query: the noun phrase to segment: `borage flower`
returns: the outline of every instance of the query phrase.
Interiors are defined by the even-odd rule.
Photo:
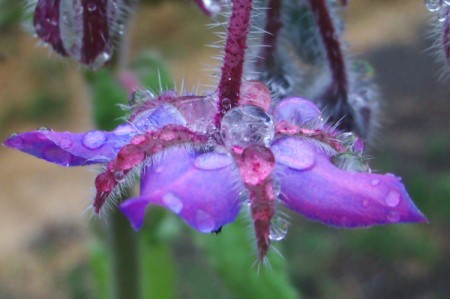
[[[341,133],[325,125],[318,109],[311,101],[294,97],[285,99],[270,110],[270,93],[263,83],[251,81],[243,84],[239,105],[225,113],[218,128],[213,123],[219,96],[179,96],[172,92],[166,92],[156,97],[149,95],[133,109],[129,122],[121,125],[111,132],[93,131],[81,134],[38,130],[13,136],[5,141],[6,145],[63,166],[75,166],[106,162],[106,169],[96,178],[97,193],[94,206],[97,213],[115,191],[121,189],[134,169],[141,170],[141,194],[120,204],[120,209],[129,219],[136,231],[142,226],[146,209],[150,205],[162,206],[179,215],[185,222],[202,233],[215,232],[234,220],[244,203],[249,203],[261,260],[266,254],[271,240],[280,240],[285,234],[285,222],[278,210],[278,202],[310,219],[334,226],[350,228],[402,222],[424,222],[425,218],[412,202],[399,178],[389,174],[384,175],[358,171],[368,170],[361,161],[362,144],[352,133]]]
[[[105,163],[105,170],[97,176],[95,183],[97,192],[93,205],[97,214],[127,183],[127,178],[137,171],[142,179],[140,197],[125,200],[119,207],[137,231],[143,224],[146,210],[149,205],[163,206],[180,216],[190,226],[203,233],[217,232],[225,225],[233,221],[243,206],[249,207],[257,242],[259,259],[264,260],[272,240],[281,240],[286,233],[287,223],[279,209],[280,204],[308,218],[336,227],[352,228],[394,223],[425,222],[425,218],[412,202],[399,178],[389,174],[373,174],[363,159],[363,142],[351,132],[343,132],[325,123],[317,106],[306,99],[294,96],[273,97],[268,87],[259,81],[243,80],[245,56],[252,6],[252,0],[234,0],[229,23],[222,74],[217,90],[207,95],[179,95],[169,90],[156,96],[148,92],[136,92],[134,98],[139,101],[131,109],[129,120],[111,132],[93,131],[81,134],[40,130],[12,136],[3,144],[65,167]],[[266,42],[275,46],[273,39]]]

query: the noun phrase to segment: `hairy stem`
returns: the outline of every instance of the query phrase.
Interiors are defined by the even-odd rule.
[[[252,6],[252,0],[233,0],[232,14],[229,22],[227,39],[226,41],[224,63],[221,70],[222,74],[219,84],[218,90],[219,96],[219,103],[218,112],[216,118],[216,122],[219,123],[222,116],[230,109],[238,105],[239,95],[242,80],[243,68],[247,46],[247,38],[250,22]]]
[[[348,78],[346,70],[345,59],[340,44],[339,38],[337,37],[338,33],[335,27],[327,5],[325,0],[308,0],[320,33],[321,38],[323,43],[331,74],[331,83],[326,93],[327,99],[327,104],[336,107],[342,105],[341,101],[345,101],[348,94]]]
[[[265,31],[262,42],[263,47],[261,50],[257,63],[257,69],[264,69],[264,66],[269,66],[275,64],[273,55],[276,49],[276,45],[278,37],[278,34],[282,26],[281,18],[281,8],[282,0],[269,0],[267,6],[266,17],[266,21],[264,29]]]

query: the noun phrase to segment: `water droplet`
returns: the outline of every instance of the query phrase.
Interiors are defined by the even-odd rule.
[[[224,153],[210,152],[211,153],[206,153],[199,156],[195,159],[194,164],[195,167],[202,170],[215,170],[223,168],[231,164],[233,160],[229,153]]]
[[[38,130],[42,133],[47,133],[51,131],[52,130],[46,127],[40,127]]]
[[[341,142],[341,144],[346,150],[346,151],[358,153],[362,153],[364,149],[364,145],[360,138],[359,138],[354,134],[350,132],[340,133],[336,138]]]
[[[97,70],[101,68],[106,62],[110,60],[111,56],[112,56],[110,52],[106,51],[105,51],[101,53],[95,58],[95,60],[89,67],[94,70]]]
[[[97,149],[101,147],[105,144],[106,140],[106,136],[103,132],[97,131],[90,131],[85,134],[82,139],[82,144],[86,147],[90,149]]]
[[[60,141],[59,145],[62,149],[66,150],[71,148],[70,147],[74,144],[73,143],[69,138],[62,138]]]
[[[94,12],[97,8],[96,4],[91,2],[89,2],[87,7],[89,12]]]
[[[356,154],[347,152],[348,153],[341,153],[335,156],[333,160],[333,163],[338,167],[344,170],[351,172],[370,172],[370,169],[368,165],[363,159],[362,157]]]
[[[275,166],[275,158],[271,150],[265,147],[261,146],[251,146],[246,148],[239,159],[239,168],[242,180],[245,184],[254,186],[262,183],[265,179],[269,177],[273,171]]]
[[[196,214],[196,226],[199,231],[204,233],[208,233],[213,231],[215,227],[215,222],[213,218],[206,212],[202,210],[198,210]]]
[[[390,191],[386,197],[385,198],[385,202],[388,206],[393,207],[397,207],[400,202],[400,198],[401,200],[400,194],[396,191]]]
[[[278,197],[281,192],[281,184],[279,180],[275,178],[273,178],[273,183],[272,181],[273,187],[272,185],[273,189],[273,193],[275,197]]]
[[[318,107],[313,103],[311,101],[296,97],[291,97],[285,99],[276,106],[273,113],[275,122],[278,123],[282,121],[285,121],[293,125],[314,129],[319,129],[323,128],[325,122],[322,117],[321,113]]]
[[[244,190],[240,192],[238,196],[240,202],[244,205],[250,206],[251,202],[250,201],[250,195],[248,191],[249,190]]]
[[[115,181],[119,183],[123,181],[124,181],[125,177],[125,175],[123,171],[118,171],[114,172],[114,177]]]
[[[270,226],[269,238],[273,241],[279,241],[283,240],[286,236],[288,231],[289,223],[286,219],[277,214],[272,217],[272,218]]]
[[[253,105],[261,108],[266,111],[268,111],[270,107],[271,103],[271,93],[268,87],[263,83],[259,81],[254,80],[250,80],[242,83],[240,91],[239,101],[239,105]]]
[[[169,192],[170,193],[165,194],[162,199],[167,208],[168,208],[173,212],[177,214],[180,213],[183,207],[183,205],[182,201],[178,196],[173,193]]]
[[[392,210],[394,211],[389,211],[387,215],[387,220],[390,222],[398,222],[400,219],[400,214],[396,211]]]
[[[304,141],[298,139],[292,138],[286,138],[278,141],[272,146],[272,150],[275,155],[277,163],[279,163],[289,167],[290,168],[298,170],[305,170],[309,169],[313,166],[315,161],[314,152],[310,146]]]
[[[221,123],[221,134],[224,144],[230,149],[234,146],[239,146],[245,148],[251,145],[261,145],[268,146],[274,137],[275,131],[273,122],[270,116],[262,109],[258,107],[250,105],[245,105],[243,106],[235,107],[227,112],[224,116]]]
[[[163,166],[157,166],[154,170],[155,173],[157,174],[161,174],[163,172],[164,168]]]
[[[123,124],[119,126],[114,130],[114,134],[119,136],[126,135],[132,135],[136,133],[136,129],[132,126],[128,124]]]
[[[371,185],[374,186],[378,186],[380,184],[380,180],[378,179],[374,179],[371,181]]]
[[[434,12],[438,11],[441,7],[441,0],[425,0],[425,6],[430,12]]]
[[[447,19],[449,12],[449,11],[447,7],[443,7],[443,8],[439,10],[437,14],[437,18],[439,22],[443,22]]]

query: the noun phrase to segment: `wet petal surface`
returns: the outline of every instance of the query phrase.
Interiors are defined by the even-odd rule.
[[[244,188],[240,180],[239,172],[232,158],[228,153],[215,151],[206,153],[197,151],[190,147],[184,146],[176,146],[152,158],[152,162],[145,170],[141,180],[141,194],[139,198],[130,199],[121,204],[120,209],[130,220],[134,229],[138,230],[143,225],[146,206],[153,204],[163,206],[179,216],[192,227],[201,232],[206,233],[216,231],[222,226],[233,221],[236,217],[240,209],[239,194]]]
[[[378,174],[349,172],[335,167],[326,156],[318,152],[303,139],[295,138],[283,138],[274,142],[272,149],[277,162],[275,173],[281,184],[281,192],[280,197],[286,206],[308,218],[330,225],[349,228],[371,226],[381,224],[409,222],[426,222],[426,219],[411,200],[399,178],[389,174],[382,175]]]

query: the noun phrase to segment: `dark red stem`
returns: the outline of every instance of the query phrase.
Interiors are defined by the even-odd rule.
[[[238,105],[239,95],[242,80],[244,60],[247,47],[247,37],[249,30],[252,6],[252,0],[233,0],[232,14],[228,26],[228,34],[225,47],[224,63],[221,69],[222,73],[218,88],[219,97],[218,112],[216,118],[216,123],[219,124],[222,116],[230,109]],[[225,102],[229,102],[224,105],[224,98]]]
[[[326,93],[326,97],[327,104],[336,107],[344,104],[339,101],[346,101],[348,93],[348,80],[344,56],[340,44],[338,33],[335,27],[325,0],[308,0],[320,33],[325,50],[331,74],[331,83]]]

